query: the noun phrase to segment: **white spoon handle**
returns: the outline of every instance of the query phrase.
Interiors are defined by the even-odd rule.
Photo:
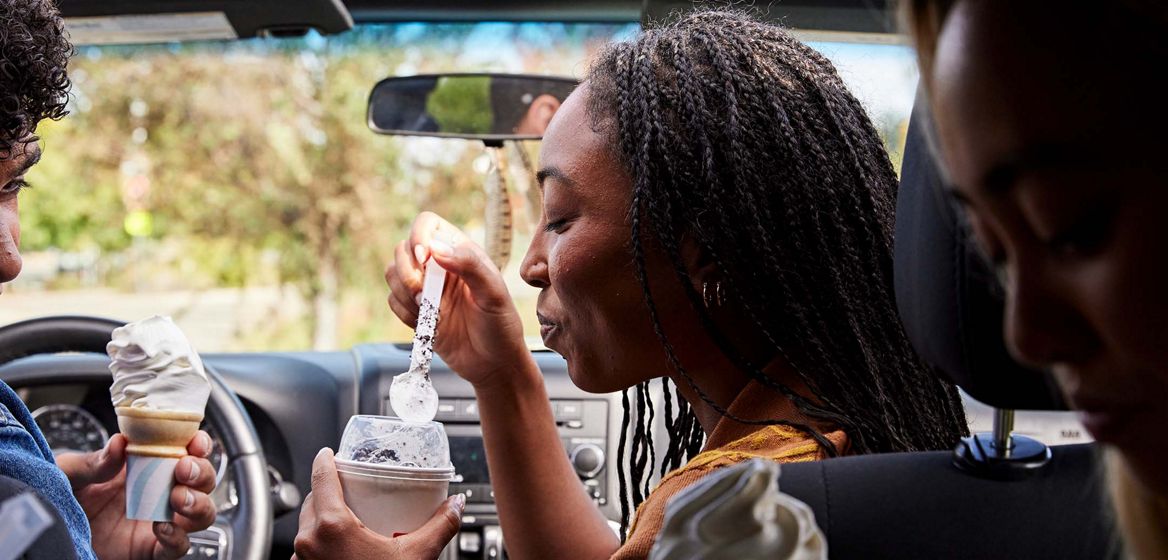
[[[433,354],[433,347],[439,316],[440,301],[446,277],[446,271],[431,258],[426,264],[423,284],[422,297],[411,355],[411,364],[410,371],[420,371],[425,374],[429,372]]]

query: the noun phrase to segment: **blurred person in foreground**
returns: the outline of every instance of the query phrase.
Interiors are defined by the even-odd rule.
[[[72,538],[77,559],[170,559],[183,557],[190,547],[188,533],[208,528],[215,520],[215,509],[208,494],[214,488],[215,470],[206,457],[212,449],[209,435],[200,431],[187,447],[190,455],[181,459],[175,471],[176,485],[169,499],[175,511],[172,522],[158,523],[126,520],[125,489],[126,439],[116,434],[103,450],[87,454],[67,453],[55,458],[26,406],[8,385],[0,381],[0,474],[31,486],[59,514]],[[73,50],[56,7],[49,0],[0,0],[0,223],[0,282],[10,282],[20,273],[18,195],[28,184],[24,175],[42,156],[35,129],[42,120],[64,118],[70,83],[65,70]]]
[[[1007,295],[1005,330],[1011,352],[1024,363],[1050,370],[1091,434],[1106,446],[1112,499],[1131,556],[1147,559],[1168,559],[1168,395],[1168,138],[1168,107],[1164,97],[1168,87],[1168,7],[1162,2],[1131,0],[1046,3],[997,0],[929,1],[909,1],[906,22],[915,39],[943,163],[981,249],[999,270]]]

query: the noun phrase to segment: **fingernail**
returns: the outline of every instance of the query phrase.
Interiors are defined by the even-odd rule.
[[[423,298],[423,295],[420,291],[417,295],[416,293],[415,299],[416,303],[420,306],[422,302]]]
[[[188,482],[194,482],[197,478],[200,473],[200,468],[198,465],[197,461],[191,461],[191,467],[187,479]]]
[[[202,432],[199,434],[203,444],[203,448],[205,449],[204,457],[209,456],[213,446],[213,442],[208,433]]]
[[[184,505],[184,509],[192,507],[194,503],[195,498],[193,492],[189,489],[185,491]]]
[[[442,241],[436,239],[431,241],[430,245],[431,253],[445,257],[450,257],[453,253],[453,248],[449,245]]]
[[[465,506],[466,497],[464,493],[460,493],[455,495],[451,501],[451,508],[457,513],[461,513]]]
[[[174,527],[172,523],[162,523],[159,529],[163,535],[169,535],[174,532]]]
[[[317,458],[324,456],[327,452],[331,452],[331,449],[327,447],[323,447],[318,453]]]
[[[425,249],[421,244],[415,245],[414,250],[414,255],[418,263],[421,264],[425,259]]]

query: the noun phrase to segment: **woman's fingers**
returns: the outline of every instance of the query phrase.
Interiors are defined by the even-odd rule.
[[[408,242],[411,253],[419,265],[427,260],[431,254],[431,245],[436,240],[443,242],[448,245],[457,246],[468,240],[467,236],[458,228],[436,214],[429,212],[423,212],[415,219]]]
[[[440,216],[431,212],[422,212],[415,219],[407,243],[410,253],[418,264],[425,262],[429,255],[429,247],[432,240],[445,222]]]
[[[386,280],[392,290],[397,285],[413,293],[421,292],[423,282],[424,272],[423,266],[410,251],[410,244],[406,241],[402,241],[395,248],[393,262],[386,272]]]
[[[154,560],[176,560],[185,556],[190,547],[190,543],[188,533],[174,524],[167,522],[154,522],[152,530],[157,541],[152,556]]]
[[[207,459],[188,456],[181,458],[175,469],[174,476],[176,483],[192,488],[200,492],[209,493],[214,490],[216,474],[215,468]]]
[[[216,510],[209,495],[183,486],[177,486],[171,491],[170,502],[171,506],[175,513],[172,519],[174,525],[188,533],[204,530],[213,524],[216,516]]]
[[[431,242],[431,250],[434,260],[450,273],[460,278],[466,285],[479,306],[488,309],[510,305],[510,295],[499,271],[482,248],[470,240],[465,240],[455,246],[436,240]]]
[[[416,328],[417,320],[417,308],[416,303],[412,308],[408,308],[403,304],[399,300],[392,292],[388,298],[388,303],[391,310],[404,324],[411,328]]]
[[[438,558],[445,547],[458,533],[461,527],[461,518],[465,505],[465,494],[456,494],[443,502],[428,521],[416,530],[395,539],[406,557],[426,560]]]
[[[404,241],[399,243],[395,249],[394,261],[387,268],[385,275],[386,282],[390,292],[387,300],[390,308],[406,325],[413,327],[416,323],[418,308],[416,298],[421,289],[421,270],[414,265],[414,261],[408,250],[408,243]],[[406,281],[416,284],[416,289],[411,289]]]

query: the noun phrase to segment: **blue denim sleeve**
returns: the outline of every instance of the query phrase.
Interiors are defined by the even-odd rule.
[[[87,518],[79,503],[74,498],[70,484],[64,474],[57,466],[48,445],[27,408],[15,393],[7,384],[0,382],[0,473],[23,482],[38,491],[43,499],[57,509],[73,540],[77,555],[80,560],[96,560],[91,543],[91,533]]]

